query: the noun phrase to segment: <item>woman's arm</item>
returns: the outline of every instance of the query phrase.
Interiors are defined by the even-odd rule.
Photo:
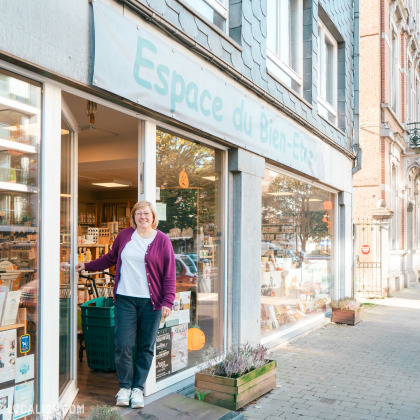
[[[172,309],[175,297],[176,285],[176,276],[175,259],[173,247],[171,242],[169,238],[165,235],[164,243],[163,248],[164,253],[163,286],[163,297],[162,306]]]
[[[84,267],[82,269],[79,265],[80,263],[76,266],[76,270],[79,271],[83,270],[90,271],[100,271],[104,270],[113,266],[117,263],[119,245],[120,247],[121,237],[119,233],[112,246],[112,249],[108,253],[93,261],[86,263],[84,263]]]

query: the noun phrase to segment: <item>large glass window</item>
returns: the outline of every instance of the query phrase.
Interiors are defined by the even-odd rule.
[[[38,234],[39,220],[39,179],[40,169],[39,160],[41,125],[41,86],[14,74],[0,70],[0,418],[15,418],[20,418],[32,412],[32,407],[36,404],[38,364],[38,284],[39,262],[38,258],[39,240]]]
[[[334,283],[333,270],[334,253],[333,240],[334,218],[334,195],[313,185],[267,169],[263,184],[262,207],[261,277],[261,328],[263,337],[279,330],[308,319],[315,314],[325,312],[333,294]]]
[[[171,238],[176,257],[177,292],[174,310],[161,326],[156,347],[157,380],[203,361],[203,351],[209,347],[220,348],[223,342],[223,311],[222,214],[221,207],[222,165],[223,153],[217,150],[176,136],[162,131],[157,131],[157,155],[156,182],[157,190],[156,207],[160,219],[158,228]]]
[[[283,82],[298,93],[302,93],[302,53],[303,11],[302,0],[273,0],[267,3],[267,26],[268,68]]]

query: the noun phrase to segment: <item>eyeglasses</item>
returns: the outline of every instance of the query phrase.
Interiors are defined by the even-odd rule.
[[[137,211],[133,214],[138,217],[144,216],[145,217],[150,217],[151,215],[151,213],[149,212],[139,212]]]

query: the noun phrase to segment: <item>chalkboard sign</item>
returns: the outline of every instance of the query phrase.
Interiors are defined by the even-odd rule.
[[[158,331],[156,342],[156,379],[161,378],[171,373],[171,328],[163,328]]]

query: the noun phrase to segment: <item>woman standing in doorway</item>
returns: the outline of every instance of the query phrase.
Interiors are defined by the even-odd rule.
[[[131,403],[132,408],[144,407],[143,388],[154,357],[154,347],[161,317],[167,317],[171,312],[175,297],[176,281],[175,259],[172,245],[168,236],[157,229],[158,221],[156,213],[149,201],[141,201],[135,204],[131,212],[130,223],[131,227],[121,231],[116,238],[110,251],[105,255],[89,263],[79,262],[76,266],[76,271],[100,271],[116,265],[114,290],[115,310],[115,360],[120,389],[117,395],[116,406],[127,406]],[[132,351],[137,335],[137,348],[134,365],[132,361]]]

